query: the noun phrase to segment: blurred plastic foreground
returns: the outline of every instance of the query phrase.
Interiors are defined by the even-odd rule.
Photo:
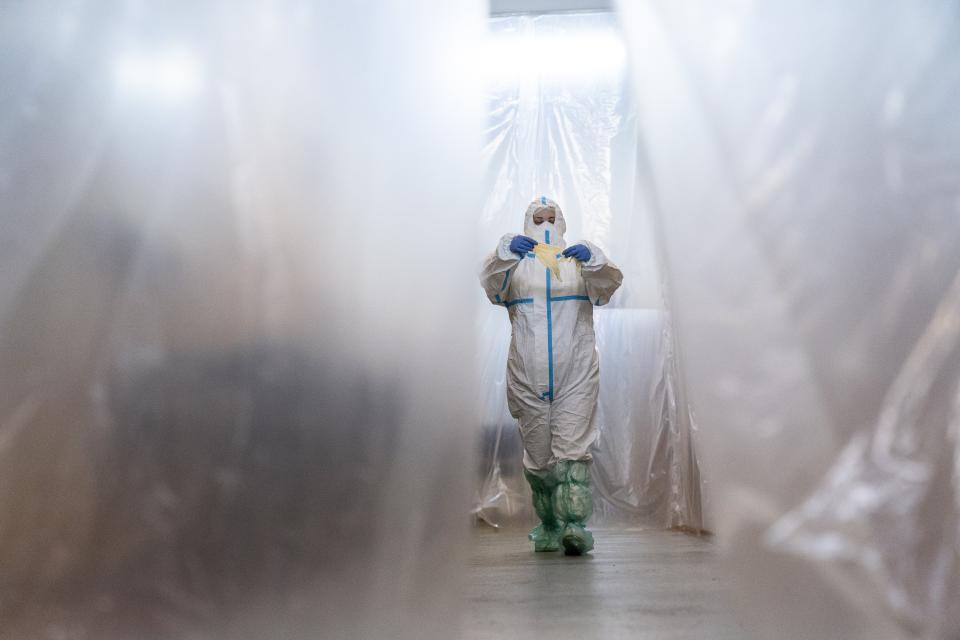
[[[474,349],[467,324],[475,281],[470,230],[475,194],[480,102],[468,64],[484,19],[479,2],[382,2],[374,9],[349,3],[243,1],[226,3],[8,3],[0,12],[0,499],[0,636],[7,638],[448,638],[458,617],[458,551],[468,505],[462,470],[469,460],[473,388],[463,357]]]

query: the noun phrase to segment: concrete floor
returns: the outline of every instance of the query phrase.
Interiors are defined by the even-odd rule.
[[[559,553],[533,553],[523,530],[477,529],[469,568],[468,609],[464,636],[467,640],[545,638],[551,639],[686,638],[718,640],[743,638],[745,634],[728,605],[714,558],[714,544],[708,539],[671,531],[595,529],[596,549],[585,557],[566,557]]]

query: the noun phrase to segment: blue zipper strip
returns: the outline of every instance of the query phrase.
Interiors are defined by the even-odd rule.
[[[545,269],[546,277],[546,293],[547,301],[546,308],[548,328],[548,364],[549,384],[548,391],[542,395],[549,398],[552,403],[554,393],[553,349],[552,344],[552,331],[551,292],[551,273],[549,269]]]

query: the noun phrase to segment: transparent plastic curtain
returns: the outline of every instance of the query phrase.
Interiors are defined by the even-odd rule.
[[[646,205],[662,227],[678,337],[689,393],[698,417],[716,527],[741,604],[759,638],[960,637],[960,400],[960,6],[955,2],[663,2],[620,2],[638,96]]]
[[[660,527],[677,526],[701,527],[700,482],[689,415],[679,395],[679,383],[668,317],[662,304],[657,247],[647,211],[639,205],[637,173],[637,123],[635,107],[626,85],[625,50],[613,15],[605,13],[499,17],[492,20],[485,63],[488,79],[485,200],[480,228],[480,252],[490,252],[503,233],[522,231],[524,210],[532,199],[544,195],[559,202],[568,224],[568,245],[582,238],[597,243],[624,272],[624,283],[609,305],[594,310],[601,369],[600,409],[601,435],[594,449],[593,481],[596,503],[595,521]],[[533,517],[529,489],[522,475],[522,447],[516,421],[508,413],[504,383],[510,326],[505,309],[488,305],[478,318],[481,407],[480,455],[474,514],[493,526],[529,522]],[[475,297],[487,304],[479,285]]]
[[[479,210],[480,93],[472,67],[485,19],[485,6],[465,0],[452,2],[212,2],[4,3],[0,10],[0,615],[2,638],[449,638],[456,634],[461,556],[470,491],[463,469],[471,459],[476,381],[468,358],[476,345],[471,327],[459,319],[475,315],[473,236],[446,232],[454,221],[470,225]]]

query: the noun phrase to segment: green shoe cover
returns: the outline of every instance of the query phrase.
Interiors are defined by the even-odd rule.
[[[548,529],[541,523],[534,528],[528,535],[529,540],[534,541],[534,550],[537,552],[547,552],[558,551],[560,548],[560,542],[561,532],[558,528]]]
[[[568,523],[565,527],[561,537],[561,541],[566,555],[581,555],[593,549],[594,545],[593,534],[580,525],[575,523]]]
[[[534,473],[525,469],[524,474],[531,488],[533,496],[533,506],[541,523],[531,531],[528,537],[534,544],[534,550],[538,552],[544,551],[556,551],[560,549],[560,542],[561,526],[556,517],[554,506],[554,494],[557,483],[556,476],[553,469],[540,473]]]
[[[567,555],[580,555],[589,551],[594,547],[593,535],[584,527],[593,510],[592,493],[590,487],[589,463],[585,461],[574,461],[566,460],[558,462],[556,469],[558,484],[554,493],[554,512],[562,527],[561,543]]]

